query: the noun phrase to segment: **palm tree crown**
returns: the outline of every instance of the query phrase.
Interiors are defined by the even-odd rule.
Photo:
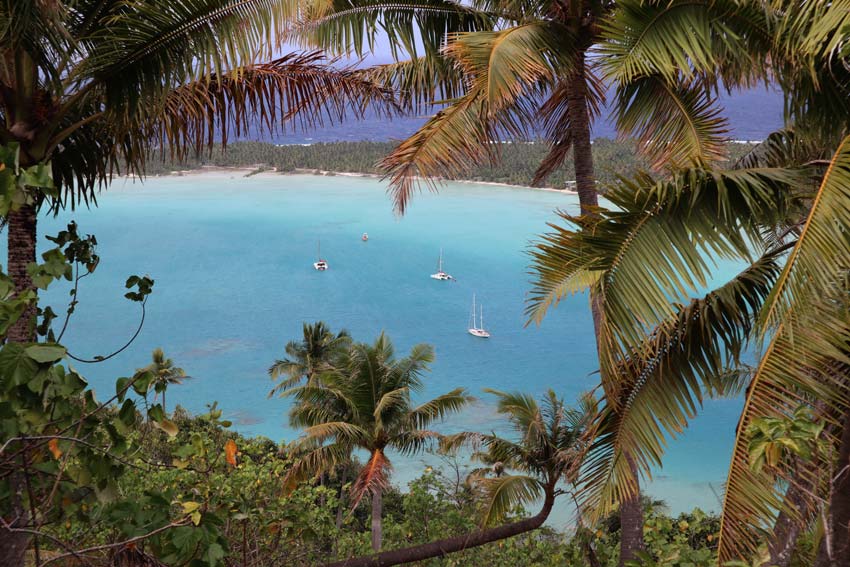
[[[389,481],[391,464],[386,451],[393,450],[409,455],[422,450],[429,441],[438,438],[438,434],[428,428],[431,424],[460,409],[471,400],[462,387],[415,406],[411,395],[423,389],[422,376],[434,358],[433,347],[422,344],[414,346],[408,356],[396,359],[391,341],[383,332],[373,344],[354,344],[334,365],[323,373],[318,381],[290,389],[284,394],[296,400],[289,415],[292,426],[306,428],[296,446],[305,452],[291,472],[293,478],[326,470],[345,459],[355,450],[363,450],[369,453],[368,460],[352,486],[352,505],[356,506],[367,492],[373,497],[373,523],[381,513],[374,506]]]
[[[163,411],[166,411],[166,402],[165,397],[167,386],[174,384],[181,384],[184,379],[188,378],[183,368],[176,367],[171,359],[166,357],[162,348],[156,348],[152,353],[152,362],[144,368],[137,370],[137,373],[146,372],[152,373],[154,377],[151,383],[156,394],[162,394],[162,401]]]
[[[344,329],[335,334],[330,330],[324,322],[320,321],[312,324],[304,323],[302,330],[303,337],[301,341],[289,341],[285,348],[287,358],[276,360],[268,370],[270,377],[274,380],[280,380],[271,391],[269,396],[275,395],[295,386],[305,380],[309,383],[313,383],[314,379],[331,368],[336,360],[347,351],[351,343],[351,338],[348,331]]]
[[[502,392],[490,389],[484,389],[497,397],[497,412],[507,418],[515,435],[514,440],[493,434],[466,432],[448,436],[440,442],[443,450],[452,450],[466,444],[477,450],[472,454],[475,459],[491,466],[495,476],[490,479],[484,475],[476,480],[484,490],[487,502],[483,515],[483,525],[501,521],[514,506],[532,503],[542,495],[553,498],[561,492],[555,487],[562,482],[570,484],[575,482],[585,454],[589,447],[588,432],[597,414],[596,403],[590,396],[583,396],[579,409],[570,408],[550,389],[541,398],[540,403],[527,394]]]

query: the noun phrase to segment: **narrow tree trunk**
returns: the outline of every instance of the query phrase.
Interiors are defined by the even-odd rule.
[[[805,492],[814,488],[802,472],[802,469],[798,468],[791,483],[787,488],[784,499],[784,505],[775,522],[772,537],[768,544],[769,560],[768,564],[774,567],[789,567],[799,536],[805,527],[805,520],[809,515],[809,504]],[[806,464],[798,460],[797,467],[802,467]]]
[[[580,51],[576,57],[576,70],[569,83],[568,98],[576,186],[582,214],[593,214],[594,209],[598,204],[598,198],[592,152],[585,53]],[[627,561],[636,559],[636,553],[643,548],[643,512],[640,505],[638,489],[631,499],[620,503],[621,540],[620,559],[620,567]],[[591,308],[598,347],[599,342],[602,308],[599,296],[591,291]],[[629,459],[633,475],[637,482],[638,472],[633,460]]]
[[[850,564],[850,409],[845,414],[843,420],[843,428],[836,469],[836,476],[832,481],[829,505],[828,517],[830,525],[824,537],[831,537],[830,547],[831,559],[827,551],[826,541],[822,545],[816,563],[816,567],[844,567]]]
[[[637,491],[632,498],[625,500],[620,503],[620,519],[621,533],[619,566],[623,567],[627,561],[637,561],[637,552],[644,548],[643,535],[643,512],[640,501],[640,495]],[[637,479],[637,472],[633,462],[629,459],[630,465],[632,469],[632,473]]]
[[[540,527],[547,519],[552,509],[554,502],[554,487],[547,487],[543,507],[537,515],[520,521],[496,527],[472,532],[464,535],[443,539],[429,543],[406,548],[388,551],[369,556],[352,558],[339,561],[326,565],[326,567],[384,567],[401,564],[422,561],[432,558],[443,557],[449,554],[480,546],[531,531]]]
[[[591,135],[591,118],[589,113],[585,53],[580,51],[576,57],[576,71],[570,79],[568,89],[568,104],[573,153],[576,187],[582,214],[591,213],[593,208],[598,205],[598,199],[592,152]]]
[[[336,515],[336,519],[335,523],[337,530],[341,529],[343,521],[344,501],[345,490],[344,489],[346,481],[346,474],[347,470],[343,469],[340,480],[340,486],[338,503]]]
[[[0,558],[2,558],[2,565],[10,567],[24,567],[26,552],[29,547],[31,538],[27,533],[13,532],[0,525]],[[5,519],[13,528],[26,525],[30,516],[24,506],[24,480],[21,473],[15,472],[9,478],[11,492],[11,514]]]
[[[28,290],[34,289],[32,280],[27,270],[27,266],[36,260],[37,227],[36,210],[35,205],[24,205],[21,209],[8,213],[8,273],[14,282],[18,293]],[[36,308],[33,304],[9,330],[7,340],[14,342],[29,342],[34,340],[34,332]]]
[[[27,269],[28,265],[35,261],[36,247],[36,209],[34,205],[25,205],[19,211],[10,212],[7,219],[8,243],[8,255],[7,268],[18,293],[34,288]],[[25,555],[31,540],[29,534],[12,532],[0,526],[0,558],[11,567],[24,565]],[[26,525],[30,517],[23,505],[24,499],[24,480],[21,473],[14,473],[8,478],[12,493],[11,498],[11,517],[5,519],[14,527]],[[36,309],[33,304],[9,330],[6,340],[14,342],[28,342],[34,340],[34,332]]]
[[[380,488],[373,493],[372,498],[371,536],[372,549],[376,552],[380,551],[382,543],[382,492]]]
[[[832,523],[834,543],[833,547],[835,564],[845,566],[850,565],[850,409],[844,415],[842,438],[837,466],[838,474],[834,486],[832,501],[830,507],[830,513],[832,517]]]

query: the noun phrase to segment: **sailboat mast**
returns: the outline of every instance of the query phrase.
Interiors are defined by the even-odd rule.
[[[480,328],[483,329],[484,329],[483,320],[483,305],[481,305],[479,306],[480,312],[480,322],[479,320]]]
[[[473,294],[473,298],[471,314],[471,327],[469,327],[473,329],[477,328],[476,325],[476,313],[475,298],[475,294]]]
[[[443,251],[441,247],[440,250],[438,262],[438,273],[443,271],[442,267],[443,265]]]

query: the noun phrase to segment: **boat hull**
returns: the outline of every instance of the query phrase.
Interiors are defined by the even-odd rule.
[[[483,329],[470,328],[472,329],[468,329],[469,334],[479,338],[490,338],[490,333]]]

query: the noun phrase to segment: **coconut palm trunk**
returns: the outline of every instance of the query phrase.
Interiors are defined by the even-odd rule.
[[[380,551],[382,544],[382,490],[379,488],[373,493],[371,501],[372,508],[371,527],[371,539],[372,549],[376,552]]]
[[[10,212],[7,218],[8,244],[8,273],[14,282],[17,294],[35,288],[26,266],[35,261],[36,249],[36,205],[25,205],[17,211]],[[23,565],[26,551],[31,543],[29,534],[22,532],[10,532],[0,527],[0,555],[11,565]],[[12,528],[26,525],[30,516],[24,506],[25,483],[22,474],[14,473],[10,479],[12,511],[18,519],[11,524]],[[36,310],[34,305],[24,312],[20,318],[8,331],[7,340],[13,342],[28,342],[33,340]]]
[[[804,522],[790,513],[787,509],[798,510],[801,516],[806,517],[807,505],[804,490],[799,484],[805,480],[799,479],[790,484],[785,495],[785,505],[776,520],[771,539],[768,545],[769,558],[769,565],[776,567],[788,567],[791,563],[792,556],[797,544],[798,539],[804,528]]]
[[[585,51],[579,51],[576,56],[576,70],[569,82],[568,93],[570,120],[576,188],[582,214],[594,214],[594,210],[598,205],[598,197],[592,152],[591,135],[591,119],[588,102],[588,94],[586,55]],[[619,566],[624,565],[626,561],[635,560],[637,552],[643,549],[643,514],[639,499],[639,489],[631,498],[620,503],[620,517],[621,533]],[[600,336],[602,309],[598,295],[591,288],[590,299],[595,336],[598,344]],[[628,460],[637,483],[638,472],[633,460]]]
[[[37,224],[36,205],[23,205],[18,211],[9,212],[8,220],[8,272],[14,283],[18,294],[34,288],[32,280],[27,270],[27,266],[36,260]],[[33,340],[36,308],[33,304],[10,329],[6,339],[13,342],[28,342]]]
[[[582,214],[589,214],[598,203],[595,174],[592,155],[591,132],[591,120],[588,103],[587,69],[585,63],[586,53],[580,50],[576,56],[576,69],[574,75],[570,78],[568,88],[568,95],[571,132],[573,143],[573,158],[576,187]]]
[[[824,535],[814,567],[836,567],[850,565],[850,409],[844,414],[843,428],[836,469],[831,490],[829,505],[829,528]]]

